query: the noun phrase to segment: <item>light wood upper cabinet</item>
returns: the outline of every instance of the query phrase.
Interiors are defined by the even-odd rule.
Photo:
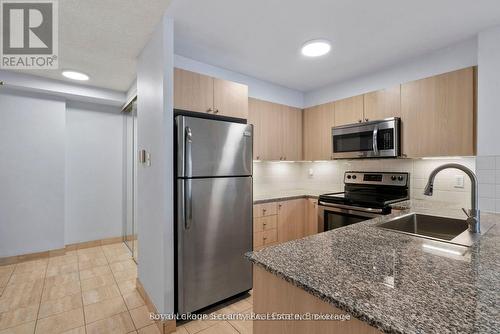
[[[225,80],[214,78],[214,113],[225,116],[247,119],[248,115],[248,86],[241,84]]]
[[[280,243],[301,238],[305,236],[305,209],[306,199],[297,199],[295,200],[291,200],[280,202],[278,204],[278,243]]]
[[[179,109],[198,112],[207,112],[213,109],[214,101],[214,83],[213,78],[193,72],[175,68],[174,71],[174,108]]]
[[[281,145],[283,154],[283,160],[287,160],[291,161],[302,160],[302,146],[303,138],[302,113],[302,109],[281,105],[281,118],[282,116],[281,125],[283,128]]]
[[[198,112],[209,113],[223,116],[241,118],[246,119],[248,115],[248,86],[225,80],[215,78],[186,70],[174,68],[174,108],[184,110]]]
[[[467,156],[475,154],[474,123],[475,104],[474,99],[474,68],[467,68],[460,70],[403,84],[401,90],[403,149],[403,153],[410,157],[441,156]]]
[[[375,120],[379,120],[391,117],[401,117],[401,86],[398,85],[393,87],[364,94],[364,120],[372,121]]]
[[[331,128],[335,125],[335,107],[333,102],[305,109],[303,115],[303,130],[304,160],[330,160],[332,156],[332,132]]]
[[[288,160],[290,161],[302,160],[302,110],[300,109],[256,99],[249,97],[249,115],[248,119],[249,123],[254,125],[254,160]]]
[[[340,100],[334,102],[335,104],[335,126],[355,123],[363,121],[364,104],[364,100],[363,95],[358,95],[360,96],[356,96]]]

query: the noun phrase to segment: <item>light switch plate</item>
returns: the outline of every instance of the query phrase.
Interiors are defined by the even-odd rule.
[[[311,178],[314,174],[314,172],[312,168],[311,167],[308,171],[309,178],[310,176]]]
[[[462,175],[456,175],[455,177],[455,181],[454,188],[464,188],[464,176]]]

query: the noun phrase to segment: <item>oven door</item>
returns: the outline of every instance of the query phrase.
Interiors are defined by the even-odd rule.
[[[323,202],[319,202],[318,209],[318,231],[322,232],[346,226],[377,217],[383,214],[382,209],[377,209],[354,207],[336,204],[334,205]]]
[[[396,157],[400,155],[400,118],[389,118],[391,119],[346,125],[332,128],[333,158],[356,158],[379,157]]]

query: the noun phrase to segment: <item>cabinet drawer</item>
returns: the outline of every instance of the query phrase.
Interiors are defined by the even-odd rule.
[[[260,232],[254,233],[254,239],[253,241],[254,245],[254,249],[260,247],[272,244],[277,242],[277,229],[272,229],[274,230],[268,230]]]
[[[277,228],[277,215],[271,215],[273,216],[269,216],[254,218],[253,223],[253,231],[254,233]]]
[[[253,206],[253,214],[254,218],[263,217],[277,214],[277,202],[271,202],[269,203],[257,204]]]

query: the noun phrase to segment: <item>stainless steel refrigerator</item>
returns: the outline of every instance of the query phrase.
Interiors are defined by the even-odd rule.
[[[196,311],[252,288],[252,266],[244,257],[245,253],[252,250],[252,218],[253,210],[252,187],[252,125],[224,121],[184,116],[176,116],[176,142],[177,184],[176,199],[177,203],[176,222],[176,290],[177,312],[184,313]]]

